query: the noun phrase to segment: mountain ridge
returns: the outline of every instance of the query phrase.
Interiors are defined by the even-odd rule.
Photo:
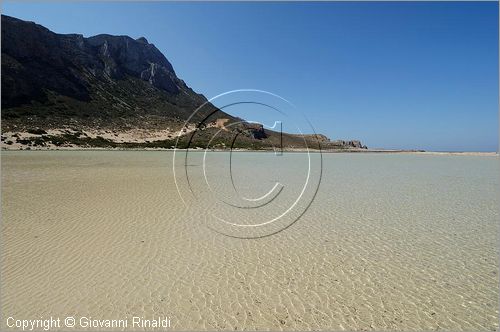
[[[324,146],[332,148],[363,148],[359,141],[341,141],[331,142],[323,138],[319,140],[312,136],[302,137],[298,135],[275,132],[243,122],[228,129],[227,125],[241,120],[220,110],[209,102],[202,94],[198,94],[176,75],[173,65],[157,48],[144,37],[136,38],[104,34],[88,37],[78,34],[58,34],[38,24],[2,15],[2,148],[98,147],[119,148],[170,148],[177,143],[177,136],[180,132],[180,146],[206,146],[212,134],[223,132],[214,143],[218,148],[236,144],[232,137],[239,132],[236,147],[256,149],[268,149],[280,144],[287,148],[319,147],[317,140]],[[191,118],[190,124],[185,122],[201,104],[205,106]]]

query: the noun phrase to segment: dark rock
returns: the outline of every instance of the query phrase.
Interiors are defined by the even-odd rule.
[[[253,138],[256,139],[260,140],[264,139],[268,137],[264,129],[263,125],[259,124],[249,124],[248,127],[250,128],[250,132]]]
[[[357,148],[362,148],[362,145],[360,141],[358,140],[352,140],[348,142],[348,144],[350,147]]]
[[[33,129],[28,129],[27,132],[31,134],[40,135],[44,135],[48,133],[44,130],[39,128],[35,128]]]

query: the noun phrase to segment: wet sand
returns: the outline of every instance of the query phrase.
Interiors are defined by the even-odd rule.
[[[172,152],[118,151],[2,151],[2,238],[1,291],[2,329],[6,329],[5,317],[31,319],[54,316],[91,317],[97,319],[121,319],[133,316],[170,317],[172,330],[472,330],[498,331],[499,287],[498,273],[499,157],[402,154],[324,154],[321,185],[312,204],[300,219],[287,229],[272,236],[259,239],[238,239],[225,236],[208,229],[200,209],[185,207],[176,188],[172,171]],[[252,194],[265,182],[268,187],[277,177],[300,178],[293,172],[303,161],[285,163],[289,167],[276,169],[273,157],[263,153],[242,153],[237,165],[242,179],[237,184]],[[218,153],[211,161],[215,177],[222,166],[224,153]],[[214,190],[226,186],[227,182],[215,180]],[[204,179],[193,175],[193,185],[201,185]],[[198,155],[190,167],[195,171],[200,165]],[[256,213],[256,219],[265,218],[266,211]],[[224,214],[218,206],[215,212]]]

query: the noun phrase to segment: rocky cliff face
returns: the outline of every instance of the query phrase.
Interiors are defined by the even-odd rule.
[[[205,101],[201,95],[194,94],[176,75],[171,64],[153,44],[149,44],[145,38],[133,39],[127,36],[113,36],[103,34],[88,38],[75,34],[63,35],[54,33],[39,25],[2,15],[2,67],[5,80],[2,85],[3,96],[2,107],[17,106],[35,99],[44,100],[47,89],[82,100],[88,100],[93,79],[113,81],[124,79],[128,76],[142,79],[158,89],[169,93],[176,94],[182,91],[201,101]]]
[[[363,149],[367,149],[367,147],[360,142],[362,141],[356,140],[347,140],[349,141],[341,140],[336,140],[331,142],[331,145],[336,146],[338,146],[344,148],[350,148]]]
[[[153,44],[149,44],[147,40],[143,37],[135,40],[127,36],[113,36],[102,34],[82,40],[90,46],[89,50],[98,61],[97,66],[93,63],[91,69],[95,75],[105,76],[115,79],[122,79],[129,75],[139,78],[150,83],[152,86],[170,93],[176,94],[181,91],[188,92],[192,92],[182,81],[178,79],[172,66],[159,50]]]

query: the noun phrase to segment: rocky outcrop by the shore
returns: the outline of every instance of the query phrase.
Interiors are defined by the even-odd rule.
[[[349,141],[341,140],[333,140],[335,141],[331,141],[331,145],[336,146],[347,148],[366,149],[367,149],[367,146],[362,144],[361,141],[357,140],[347,140]]]

